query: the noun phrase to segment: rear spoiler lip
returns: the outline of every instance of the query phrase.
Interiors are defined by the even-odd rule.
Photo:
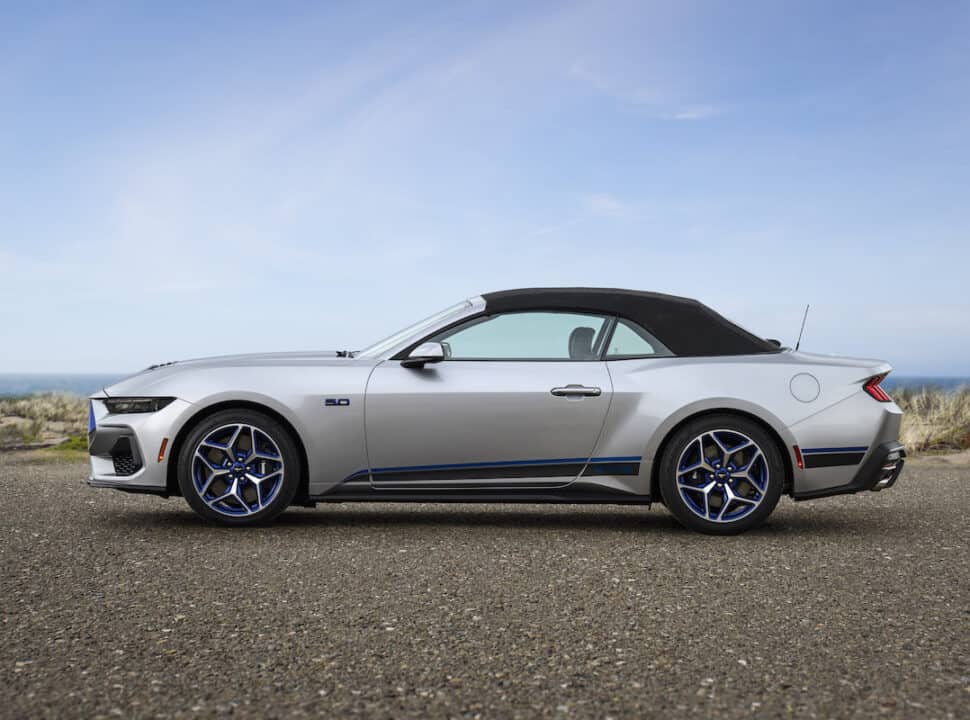
[[[883,362],[878,365],[865,369],[866,374],[857,381],[860,385],[864,384],[875,377],[882,377],[882,379],[891,374],[893,368],[889,363]]]

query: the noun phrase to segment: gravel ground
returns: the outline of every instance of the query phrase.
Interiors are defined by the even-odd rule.
[[[181,502],[84,487],[85,464],[10,453],[0,457],[2,492],[0,710],[2,717],[177,717],[230,714],[238,716],[494,717],[777,716],[967,717],[970,706],[970,558],[968,534],[970,468],[913,463],[891,491],[795,504],[785,498],[765,528],[737,538],[708,538],[681,530],[663,509],[567,506],[339,505],[290,511],[273,527],[233,531],[206,525]]]

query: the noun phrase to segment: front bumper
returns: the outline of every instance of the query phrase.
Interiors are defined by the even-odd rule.
[[[91,470],[87,483],[91,487],[116,489],[132,492],[167,495],[168,489],[167,479],[171,448],[176,432],[190,412],[192,404],[178,398],[161,410],[153,413],[109,414],[101,397],[93,397],[91,401],[92,420],[88,438]],[[164,440],[166,445],[165,452],[161,452]]]
[[[906,455],[905,447],[896,440],[882,444],[873,450],[859,468],[850,482],[843,485],[793,494],[794,500],[805,500],[864,491],[879,491],[890,487],[896,482],[902,471]]]

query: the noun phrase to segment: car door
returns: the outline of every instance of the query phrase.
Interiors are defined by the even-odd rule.
[[[445,360],[419,368],[405,368],[399,360],[387,360],[373,370],[366,392],[365,407],[366,439],[372,486],[380,489],[429,490],[531,489],[563,486],[577,477],[587,463],[603,426],[612,395],[611,379],[598,351],[614,320],[597,314],[550,312],[515,312],[475,318],[426,340],[443,343]]]

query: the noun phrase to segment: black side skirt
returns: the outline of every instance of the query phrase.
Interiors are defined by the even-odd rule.
[[[316,502],[399,502],[462,503],[522,503],[589,504],[643,505],[652,503],[650,496],[615,492],[592,492],[587,489],[571,490],[567,487],[556,490],[525,490],[517,491],[505,489],[498,491],[479,490],[457,491],[453,490],[437,491],[424,491],[406,490],[400,491],[374,490],[369,488],[333,492],[310,498]]]

